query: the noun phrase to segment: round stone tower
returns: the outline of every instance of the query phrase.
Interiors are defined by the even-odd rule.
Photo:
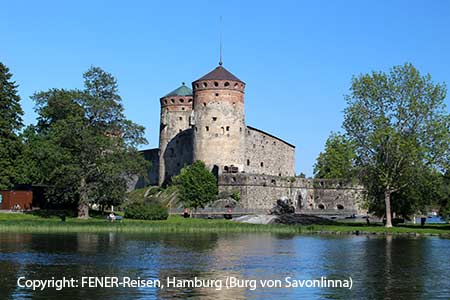
[[[160,132],[159,147],[160,151],[159,172],[159,185],[166,183],[172,176],[177,175],[182,167],[186,164],[192,163],[192,132],[190,124],[190,120],[193,106],[193,95],[192,90],[183,83],[180,87],[171,92],[160,99],[161,108],[160,123]]]
[[[214,69],[214,70],[197,80],[193,82],[194,100],[194,119],[195,123],[193,127],[193,161],[200,160],[204,162],[214,173],[219,174],[223,172],[238,172],[242,171],[244,166],[245,138],[244,93],[245,83],[232,74],[221,65]]]

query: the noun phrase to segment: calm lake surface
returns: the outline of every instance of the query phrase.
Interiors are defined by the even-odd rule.
[[[211,299],[450,299],[450,239],[438,238],[411,238],[352,236],[310,236],[267,234],[95,234],[86,233],[74,234],[22,234],[0,233],[0,299],[170,299],[174,298]],[[162,289],[149,287],[133,288],[67,288],[60,291],[49,289],[34,292],[30,289],[17,287],[17,279],[20,275],[29,279],[74,278],[78,279],[84,276],[111,276],[165,280],[168,276],[180,279],[224,279],[230,277],[253,280],[278,279],[284,282],[285,276],[297,279],[318,279],[322,276],[337,279],[352,279],[353,285],[351,290],[343,288],[264,288],[259,286],[253,291],[248,288],[237,288],[217,290],[213,288],[184,288],[166,287]]]

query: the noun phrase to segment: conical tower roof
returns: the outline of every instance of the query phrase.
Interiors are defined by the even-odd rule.
[[[224,80],[237,81],[242,82],[242,81],[222,66],[220,65],[213,70],[197,80],[195,81],[208,80]]]
[[[183,82],[181,86],[176,89],[172,91],[163,97],[178,96],[192,96],[193,94],[192,89],[186,86],[184,82]]]

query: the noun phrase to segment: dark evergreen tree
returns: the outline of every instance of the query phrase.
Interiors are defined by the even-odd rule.
[[[21,108],[19,95],[17,93],[17,86],[15,82],[11,80],[12,76],[7,67],[0,62],[0,190],[12,188],[18,177],[20,175],[17,166],[17,161],[21,151],[21,141],[19,136],[19,132],[23,126],[22,119],[23,112]]]

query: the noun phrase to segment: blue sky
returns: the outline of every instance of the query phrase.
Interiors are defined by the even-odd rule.
[[[376,70],[388,70],[391,66],[411,62],[423,73],[430,73],[436,82],[450,82],[450,1],[233,1],[44,1],[0,1],[0,60],[10,68],[19,87],[27,125],[35,121],[34,105],[29,98],[34,92],[54,88],[82,88],[82,73],[92,65],[99,66],[117,77],[127,117],[146,127],[147,148],[158,146],[159,98],[180,85],[182,81],[189,83],[207,73],[217,65],[219,48],[219,16],[223,16],[224,66],[246,83],[246,124],[269,132],[296,145],[296,171],[312,175],[313,165],[331,131],[339,131],[343,117],[344,96],[348,91],[352,76]]]

